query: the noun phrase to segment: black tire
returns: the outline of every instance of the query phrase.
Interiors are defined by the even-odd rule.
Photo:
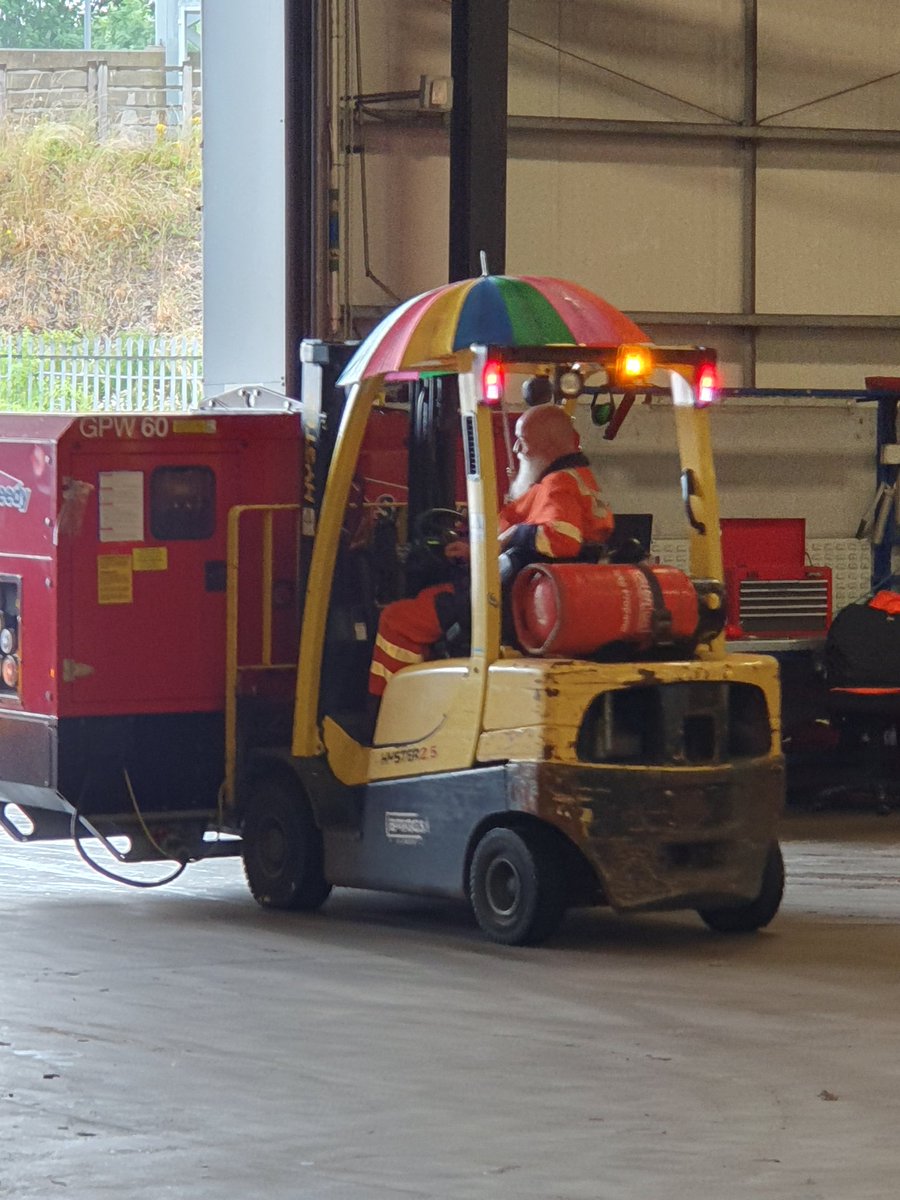
[[[276,777],[263,777],[254,784],[249,796],[242,830],[244,871],[251,894],[261,906],[275,909],[316,911],[328,897],[332,887],[324,877],[322,836],[315,824],[309,804],[297,785]]]
[[[768,853],[763,873],[760,891],[754,900],[738,905],[698,909],[698,914],[708,927],[716,932],[727,933],[752,933],[768,925],[778,912],[784,892],[785,874],[783,859],[779,844],[773,841]]]
[[[551,840],[538,831],[496,828],[487,832],[476,845],[469,872],[469,899],[477,921],[483,932],[494,941],[508,945],[535,945],[543,941],[556,930],[566,910],[568,894],[562,860]]]

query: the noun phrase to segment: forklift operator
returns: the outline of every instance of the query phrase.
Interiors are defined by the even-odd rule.
[[[570,416],[561,407],[546,404],[526,410],[517,421],[514,449],[519,467],[510,489],[510,499],[498,515],[502,583],[506,588],[520,569],[535,561],[576,559],[585,547],[602,545],[612,532],[613,518],[582,449]],[[454,625],[467,620],[469,601],[468,574],[457,583],[443,583],[426,588],[413,598],[391,602],[381,612],[369,678],[369,695],[380,699],[391,677],[404,666],[425,661],[431,648]],[[445,547],[444,556],[463,565],[469,560],[469,542],[457,539]]]

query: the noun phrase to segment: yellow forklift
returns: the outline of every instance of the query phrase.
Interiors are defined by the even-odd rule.
[[[236,611],[242,573],[260,570],[242,556],[241,524],[265,515],[264,506],[231,510],[228,569],[231,604],[225,720],[226,773],[217,824],[239,833],[250,892],[264,908],[316,910],[335,886],[467,898],[485,935],[504,944],[534,944],[550,936],[570,906],[607,904],[620,913],[691,908],[716,932],[749,932],[769,924],[781,902],[785,873],[776,834],[784,793],[777,664],[769,656],[725,653],[721,547],[707,408],[715,399],[715,353],[703,348],[653,347],[622,317],[633,342],[555,336],[531,345],[527,323],[500,341],[442,337],[417,297],[356,348],[313,341],[302,343],[303,484],[297,527],[302,599],[298,663],[253,663],[241,648],[249,615]],[[500,578],[497,517],[512,460],[510,424],[525,407],[522,384],[541,378],[546,398],[571,412],[588,403],[595,422],[617,430],[636,395],[670,396],[679,451],[695,622],[675,636],[666,600],[645,563],[594,562],[585,578],[608,590],[629,581],[646,600],[649,616],[628,636],[605,638],[576,654],[523,646]],[[366,728],[368,670],[380,607],[429,581],[428,565],[463,519],[470,539],[469,617],[426,662],[409,664],[388,682],[373,730]],[[263,614],[279,602],[270,549],[261,573]],[[413,336],[399,335],[414,317]]]
[[[785,876],[776,834],[784,793],[777,665],[771,657],[726,653],[719,521],[708,424],[715,393],[715,355],[704,348],[654,347],[626,317],[577,285],[558,280],[483,276],[425,294],[399,307],[358,347],[310,341],[302,345],[302,396],[293,401],[250,387],[211,401],[203,412],[147,417],[4,418],[0,438],[4,469],[15,483],[0,514],[3,684],[0,699],[0,827],[21,843],[70,836],[82,857],[113,879],[149,886],[99,865],[85,848],[92,838],[121,863],[174,860],[173,879],[190,860],[241,853],[251,893],[266,908],[315,910],[335,885],[467,898],[484,933],[501,943],[535,943],[550,935],[570,906],[605,904],[620,912],[692,908],[716,931],[750,931],[768,924],[780,905]],[[606,437],[616,434],[641,393],[672,405],[691,558],[689,574],[626,554],[628,546],[593,548],[592,562],[526,564],[510,585],[501,580],[497,516],[513,466],[512,424],[536,401],[587,411]],[[466,524],[471,555],[459,619],[426,661],[405,666],[391,677],[371,726],[367,683],[379,615],[385,605],[440,579],[447,566],[442,549]]]

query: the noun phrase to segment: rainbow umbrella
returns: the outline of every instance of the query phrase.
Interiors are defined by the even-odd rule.
[[[369,377],[452,367],[454,353],[475,344],[506,346],[575,345],[608,347],[630,342],[648,342],[648,336],[624,314],[580,285],[550,277],[485,275],[436,288],[406,301],[386,317],[359,346],[337,382],[346,387]]]

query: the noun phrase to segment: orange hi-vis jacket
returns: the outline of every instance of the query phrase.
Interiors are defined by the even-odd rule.
[[[524,551],[528,556],[556,559],[577,557],[584,544],[602,544],[608,539],[614,524],[612,513],[601,498],[599,486],[584,455],[576,452],[556,460],[547,469],[538,481],[519,498],[508,503],[499,514],[499,529],[503,532],[513,526],[519,527],[506,546]]]
[[[583,545],[604,543],[613,529],[613,516],[601,498],[599,486],[584,455],[575,453],[556,460],[523,496],[505,506],[498,517],[501,531],[514,525],[518,528],[508,544],[525,563],[542,558],[576,558]],[[443,606],[446,601],[468,601],[468,588],[460,590],[451,582],[428,587],[416,596],[388,604],[381,613],[371,666],[369,685],[370,695],[381,696],[394,673],[406,666],[426,660],[433,644],[441,637],[448,626]]]

